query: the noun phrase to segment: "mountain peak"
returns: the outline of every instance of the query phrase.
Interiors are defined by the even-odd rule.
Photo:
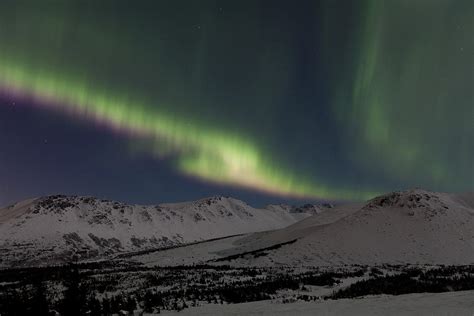
[[[442,194],[420,189],[411,189],[409,190],[392,192],[384,195],[379,196],[367,202],[363,209],[369,209],[389,207],[407,209],[426,208],[435,209],[440,207],[443,208],[448,209],[448,207],[444,201]]]
[[[228,196],[223,196],[215,195],[217,196],[212,196],[205,198],[200,199],[195,202],[200,203],[205,203],[209,205],[216,204],[228,203],[243,204],[247,205],[247,203],[241,200]]]

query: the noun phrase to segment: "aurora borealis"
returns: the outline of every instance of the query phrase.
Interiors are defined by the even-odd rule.
[[[298,6],[282,1],[246,1],[235,3],[224,1],[99,1],[5,1],[0,4],[0,87],[4,102],[0,103],[3,153],[0,158],[4,175],[0,193],[18,198],[56,192],[66,184],[63,190],[121,199],[153,201],[157,195],[163,200],[196,198],[196,194],[262,192],[262,197],[252,197],[256,201],[269,200],[268,196],[311,199],[367,199],[380,192],[415,186],[447,191],[472,190],[474,186],[473,42],[472,38],[474,5],[471,1],[373,1],[348,4],[341,1],[302,1]],[[109,147],[89,140],[89,155],[58,158],[66,150],[91,133],[113,138]],[[53,126],[58,119],[65,123],[52,132],[59,141],[47,146],[35,143],[38,128],[50,121]],[[119,174],[127,184],[114,189],[115,177],[98,180],[94,176],[104,171],[104,156],[117,160],[107,174]],[[71,165],[91,169],[82,182],[97,182],[96,187],[65,179]],[[55,179],[16,177],[14,171],[37,168],[58,174]],[[11,103],[17,101],[23,112],[41,113],[43,120],[25,126]],[[25,154],[37,160],[33,164],[12,159]],[[55,155],[54,164],[40,166],[47,155]],[[62,136],[67,128],[75,130],[73,138]],[[146,173],[146,180],[137,174],[134,168]],[[26,139],[26,144],[19,149],[18,142]],[[144,162],[136,156],[153,158]]]

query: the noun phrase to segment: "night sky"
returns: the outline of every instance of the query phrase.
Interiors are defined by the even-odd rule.
[[[320,200],[364,200],[383,192],[415,187],[448,192],[474,190],[474,0],[266,1],[159,1],[73,1],[1,0],[0,8],[0,206],[26,198],[56,193],[94,196],[141,204],[190,200],[212,195],[230,195],[256,205],[283,201],[296,202]]]

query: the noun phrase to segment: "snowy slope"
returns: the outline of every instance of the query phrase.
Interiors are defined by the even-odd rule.
[[[288,304],[281,304],[266,300],[254,302],[237,304],[210,304],[193,308],[189,308],[179,312],[175,311],[164,311],[159,315],[178,315],[182,316],[191,315],[228,315],[232,316],[241,315],[277,315],[281,316],[306,315],[338,315],[342,316],[371,315],[387,316],[392,315],[419,316],[419,315],[442,316],[452,315],[461,316],[472,316],[474,312],[474,291],[462,291],[458,292],[436,293],[421,293],[393,296],[387,295],[371,296],[355,299],[323,300],[314,302],[299,302]]]
[[[232,198],[214,197],[191,202],[150,206],[130,205],[87,197],[50,196],[42,198],[28,200],[0,210],[0,266],[8,266],[12,264],[48,264],[57,260],[67,259],[74,255],[83,258],[96,257],[118,253],[148,249],[238,234],[282,228],[310,215],[300,212],[295,212],[282,206],[273,206],[266,209],[255,209],[243,202]]]
[[[402,192],[395,192],[378,197],[365,203],[339,206],[321,213],[279,230],[252,234],[234,239],[232,245],[226,249],[222,249],[224,244],[220,241],[220,246],[213,247],[211,243],[207,246],[211,249],[220,249],[216,252],[202,253],[201,258],[220,259],[219,263],[248,266],[254,265],[271,266],[275,265],[316,266],[358,264],[376,265],[381,264],[474,264],[474,198],[472,193],[457,195],[430,192],[422,190],[411,190]],[[148,262],[160,262],[159,258],[148,258]],[[200,258],[195,253],[193,258]]]

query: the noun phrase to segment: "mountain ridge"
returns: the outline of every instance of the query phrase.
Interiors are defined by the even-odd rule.
[[[0,265],[31,262],[38,265],[42,262],[67,260],[76,254],[84,258],[102,257],[117,253],[172,246],[203,240],[284,227],[310,215],[302,212],[294,213],[282,207],[276,207],[259,209],[251,207],[247,203],[230,197],[214,196],[193,201],[174,203],[164,203],[156,205],[130,205],[125,203],[85,196],[52,195],[44,197],[30,199],[16,203],[0,210],[0,252],[1,256]]]
[[[143,206],[85,197],[53,196],[27,200],[0,210],[0,267],[15,264],[39,265],[65,261],[76,254],[82,259],[110,258],[118,254],[147,253],[143,260],[132,254],[133,261],[151,264],[191,264],[211,262],[244,266],[264,266],[273,265],[310,266],[403,264],[474,264],[474,193],[451,194],[415,189],[387,193],[363,203],[354,203],[334,206],[309,204],[298,207],[282,204],[257,209],[235,198],[215,196],[194,201]],[[180,246],[179,250],[153,251]]]

